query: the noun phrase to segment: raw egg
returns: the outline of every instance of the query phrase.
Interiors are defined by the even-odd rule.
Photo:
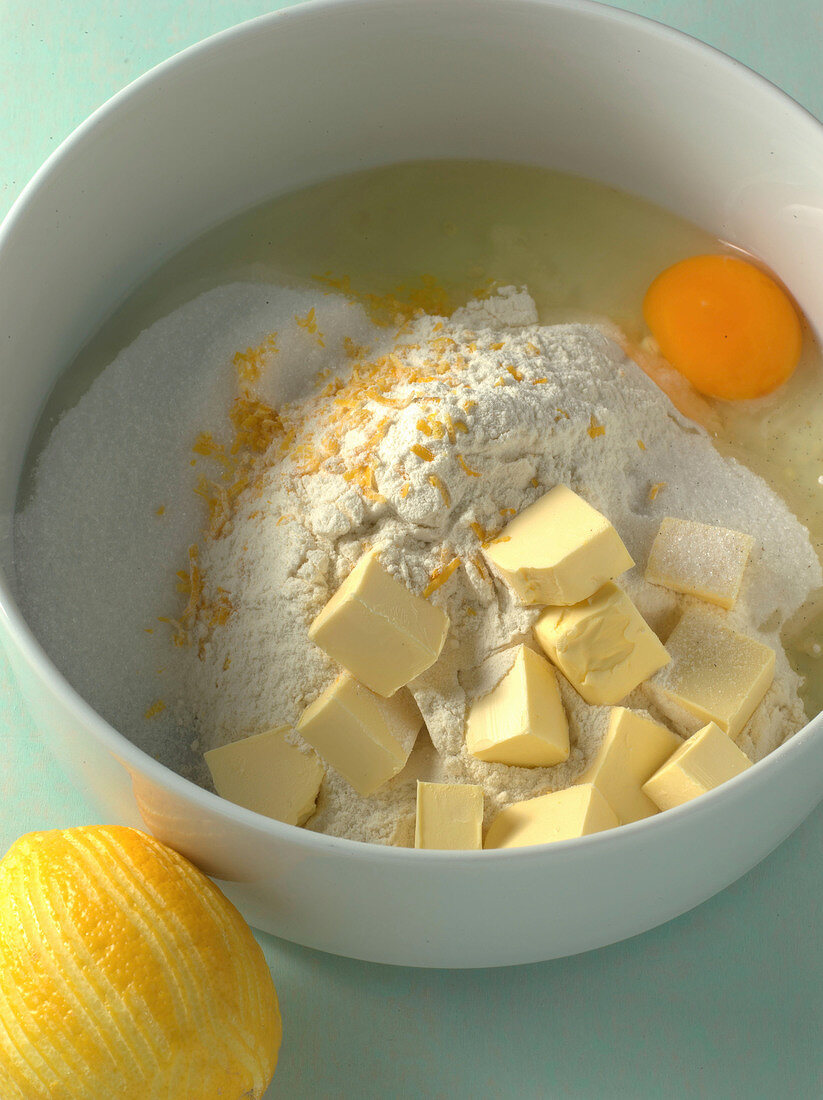
[[[644,317],[665,359],[703,394],[729,400],[756,398],[771,393],[790,377],[798,362],[803,337],[797,312],[784,290],[759,268],[737,257],[718,255],[700,255],[678,262],[658,275],[647,291],[643,305]]]

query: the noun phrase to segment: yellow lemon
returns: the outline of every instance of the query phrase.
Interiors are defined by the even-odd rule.
[[[274,1072],[282,1033],[277,997],[265,959],[248,926],[222,893],[183,857],[142,832],[128,828],[99,826],[26,834],[15,843],[0,864],[0,1098],[10,1100],[259,1100]]]

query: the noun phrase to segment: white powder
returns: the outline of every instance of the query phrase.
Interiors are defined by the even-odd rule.
[[[279,456],[267,467],[260,489],[243,501],[225,537],[207,543],[200,558],[210,599],[219,586],[229,591],[235,610],[226,625],[214,631],[186,671],[182,713],[199,728],[204,746],[212,746],[281,722],[293,723],[336,673],[335,665],[306,638],[309,624],[368,546],[377,545],[384,565],[418,594],[455,557],[461,563],[429,598],[446,608],[453,626],[437,665],[410,685],[437,753],[424,743],[406,771],[371,798],[362,799],[330,768],[311,828],[365,840],[410,842],[416,777],[483,784],[487,819],[506,803],[567,785],[585,768],[599,744],[607,711],[586,705],[566,682],[561,685],[571,724],[572,751],[567,762],[554,768],[524,769],[484,763],[465,753],[465,707],[495,684],[511,663],[511,646],[528,638],[539,609],[522,607],[481,562],[479,532],[492,532],[556,483],[565,482],[611,518],[642,568],[663,514],[728,524],[753,535],[757,547],[733,621],[780,649],[776,630],[819,580],[819,568],[805,532],[763,482],[735,463],[720,457],[704,434],[673,411],[667,398],[593,326],[538,327],[532,299],[511,289],[445,319],[421,318],[399,337],[373,330],[368,362],[390,353],[401,366],[360,410],[360,422],[338,421],[334,397],[313,400],[300,415],[301,456]],[[777,681],[740,744],[757,758],[804,723],[795,678],[781,650]],[[622,580],[651,624],[664,634],[688,600],[643,582],[641,567]],[[366,494],[343,475],[366,466],[374,473]],[[325,458],[305,474],[307,441]],[[655,709],[641,688],[626,701],[631,706]],[[325,455],[320,440],[333,435],[339,447]],[[345,377],[350,367],[337,361],[332,373]],[[272,379],[263,376],[258,391],[266,393]],[[651,501],[650,487],[666,483]],[[276,355],[269,370],[277,377]]]
[[[513,768],[476,761],[463,750],[466,704],[490,688],[509,666],[511,645],[528,638],[537,610],[521,607],[478,561],[480,539],[560,481],[570,486],[612,520],[639,566],[620,579],[646,618],[664,639],[690,599],[644,583],[641,573],[662,516],[673,515],[748,532],[755,544],[737,605],[725,620],[778,651],[776,681],[739,742],[757,760],[805,722],[794,675],[779,644],[779,627],[820,582],[820,569],[806,532],[761,479],[715,451],[707,435],[677,413],[663,393],[597,327],[577,325],[538,327],[532,299],[510,289],[444,319],[423,317],[398,333],[370,326],[361,309],[340,298],[244,287],[212,292],[142,336],[62,421],[44,456],[34,498],[19,520],[17,542],[26,606],[35,627],[67,674],[105,715],[187,773],[203,778],[171,740],[204,749],[296,719],[338,671],[307,638],[308,626],[367,546],[378,545],[384,564],[418,594],[455,557],[461,562],[430,598],[447,609],[452,627],[441,659],[411,686],[427,724],[405,771],[370,798],[361,798],[330,768],[310,828],[363,840],[411,843],[416,777],[483,783],[488,819],[502,804],[569,784],[584,768],[600,743],[606,710],[590,707],[560,678],[570,722],[572,749],[568,762],[550,769]],[[167,565],[180,566],[194,527],[188,512],[167,541],[149,543],[143,529],[160,496],[182,509],[181,477],[197,429],[228,437],[225,415],[229,350],[259,341],[268,329],[277,329],[277,346],[249,395],[275,404],[300,433],[287,449],[276,436],[255,487],[242,494],[221,538],[203,540],[199,558],[206,608],[227,594],[233,610],[224,625],[210,626],[202,612],[194,645],[169,652],[167,639],[141,631],[170,605]],[[83,458],[83,436],[91,419],[105,424],[114,404],[134,415],[137,375],[148,386],[160,370],[145,352],[170,341],[179,349],[185,381],[149,454],[129,446],[131,498],[99,553],[94,509],[106,511],[124,466],[115,431],[136,438],[125,413],[105,432],[93,470]],[[353,369],[344,338],[369,345],[354,368],[364,379],[357,406],[342,407],[351,383],[336,395],[318,396],[335,376],[345,384]],[[83,495],[90,527],[82,564],[65,547],[74,502]],[[49,570],[77,582],[71,616],[54,606]],[[186,404],[196,369],[215,391],[208,409],[201,395],[193,412]],[[186,326],[210,317],[208,337],[191,357],[186,350]],[[153,724],[140,722],[147,702],[161,694],[168,708]],[[641,687],[625,703],[655,711]],[[233,303],[232,342],[217,337]],[[151,663],[163,665],[162,689],[148,679]],[[380,372],[363,365],[390,354],[397,358]],[[139,570],[138,589],[125,596],[120,587]],[[128,654],[128,676],[120,671],[111,651]],[[145,469],[157,474],[151,495],[144,492]],[[103,599],[94,601],[95,578],[104,573]],[[326,372],[318,390],[309,385],[317,370]],[[87,638],[89,622],[101,636]]]

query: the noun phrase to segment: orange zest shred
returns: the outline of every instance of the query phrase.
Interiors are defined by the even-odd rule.
[[[429,581],[422,593],[423,598],[427,598],[447,581],[460,565],[460,557],[454,557],[449,563],[433,571]]]
[[[345,336],[343,342],[344,352],[347,358],[352,360],[363,358],[369,354],[370,350],[368,346],[356,343],[350,336]]]
[[[149,706],[144,715],[145,720],[150,720],[156,717],[166,709],[166,703],[161,699],[157,699]]]
[[[667,482],[659,482],[651,485],[648,495],[649,501],[654,501],[661,490],[667,486]]]
[[[646,451],[646,447],[644,443],[641,439],[637,439],[637,444],[640,450],[642,451]]]
[[[437,475],[430,475],[428,479],[430,484],[439,491],[447,508],[451,501],[450,495],[447,487]]]
[[[274,332],[267,336],[259,346],[236,352],[233,359],[238,385],[242,394],[246,393],[253,384],[259,381],[268,356],[277,353],[278,349],[276,339],[278,334]]]
[[[417,422],[417,429],[427,436],[432,436],[432,429],[424,418],[420,418]]]
[[[455,453],[459,464],[467,475],[473,477],[479,477],[481,476],[479,472],[469,467],[460,453]]]
[[[316,337],[317,344],[321,347],[325,347],[325,345],[322,334],[318,331],[315,308],[311,307],[305,316],[295,314],[294,319],[297,325]]]
[[[604,425],[598,423],[593,413],[590,418],[590,424],[587,430],[589,435],[593,439],[606,434],[606,429]]]
[[[420,444],[412,444],[411,451],[421,459],[428,462],[433,461],[434,455],[430,449]]]
[[[510,364],[506,366],[506,369],[516,381],[522,381],[524,375],[514,366]]]

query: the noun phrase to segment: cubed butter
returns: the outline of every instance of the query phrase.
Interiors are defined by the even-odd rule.
[[[573,605],[589,597],[605,583],[632,567],[633,561],[614,527],[604,516],[566,486],[558,485],[511,520],[499,537],[485,548],[485,556],[525,604]]]
[[[373,692],[345,671],[304,711],[297,725],[297,730],[331,767],[341,774],[361,796],[369,796],[404,767],[422,725],[421,715],[409,692],[404,690],[387,699]]]
[[[599,705],[616,705],[631,691],[670,661],[666,649],[642,617],[626,594],[610,581],[591,597],[571,607],[555,607],[546,609],[535,624],[534,632],[542,648],[587,702]]]
[[[483,787],[474,785],[464,784],[433,783],[417,781],[417,807],[415,831],[415,847],[424,849],[457,850],[481,849],[482,845],[483,801]]]
[[[618,818],[601,793],[592,784],[581,784],[556,792],[519,802],[506,807],[496,816],[488,830],[484,845],[486,849],[520,847],[567,840],[613,828],[619,825]]]
[[[647,581],[675,591],[692,595],[727,609],[731,608],[736,601],[753,542],[749,535],[720,527],[666,516],[662,522],[651,549],[645,576]]]
[[[643,790],[660,810],[671,809],[711,790],[751,767],[751,761],[716,724],[710,723],[690,737],[644,785]]]
[[[469,753],[484,761],[524,767],[552,766],[566,760],[569,754],[569,738],[568,725],[554,671],[544,657],[526,646],[517,647],[513,665],[493,690],[475,702],[469,710],[466,733],[466,743]]]
[[[222,797],[236,804],[264,815],[294,825],[301,825],[314,813],[317,796],[325,771],[314,752],[306,753],[288,743],[285,737],[289,727],[281,727],[207,751],[204,755],[217,792]]]
[[[363,684],[382,696],[388,697],[432,665],[440,655],[449,627],[449,617],[439,608],[411,592],[381,566],[374,551],[369,551],[360,560],[351,573],[316,618],[309,629],[309,637],[333,659]]]
[[[720,620],[719,613],[693,606],[685,612],[666,643],[672,663],[656,675],[649,685],[649,691],[663,709],[670,713],[678,725],[678,718],[687,732],[708,722],[714,722],[733,739],[737,737],[770,687],[774,676],[775,652],[763,643],[733,630]]]
[[[643,791],[643,785],[683,743],[681,739],[665,727],[645,716],[622,707],[617,707],[612,710],[607,731],[595,761],[585,774],[584,780],[597,788],[614,811],[621,825],[643,819],[658,812],[658,807]]]

